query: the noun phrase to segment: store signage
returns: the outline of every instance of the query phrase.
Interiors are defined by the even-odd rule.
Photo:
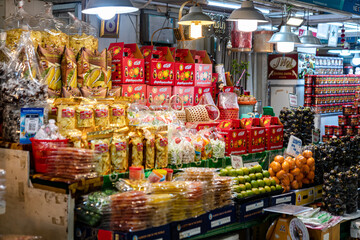
[[[292,107],[298,107],[298,99],[296,94],[290,93],[289,94],[289,106]]]
[[[294,79],[298,79],[298,54],[273,54],[268,56],[268,79],[271,80]]]
[[[37,132],[43,124],[44,122],[44,108],[21,108],[20,115],[20,144],[31,144],[30,138],[34,137]]]
[[[234,169],[237,169],[243,167],[243,160],[241,156],[231,155],[231,164]]]
[[[296,157],[301,153],[302,145],[302,140],[292,135],[291,134],[289,141],[286,151],[286,154],[292,156],[292,157]]]
[[[312,130],[312,143],[317,144],[320,142],[320,130],[318,129],[314,129],[316,130]]]
[[[328,46],[333,47],[337,47],[338,39],[338,26],[332,25],[330,25],[329,35],[328,42]]]

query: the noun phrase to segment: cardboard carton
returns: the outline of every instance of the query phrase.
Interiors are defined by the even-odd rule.
[[[237,121],[233,122],[232,120],[226,120],[221,122],[218,126],[220,133],[224,136],[225,144],[225,153],[227,156],[233,154],[245,154],[247,151],[247,131],[244,127],[244,125]]]
[[[140,50],[136,44],[111,43],[109,49],[112,54],[112,86],[118,86],[121,84],[133,84],[131,83],[143,84],[145,80],[145,71],[144,58]]]
[[[123,84],[122,87],[122,96],[130,97],[135,100],[137,100],[146,101],[147,91],[147,86],[144,84]]]
[[[147,89],[147,105],[149,106],[152,104],[161,103],[159,104],[163,105],[170,102],[170,99],[172,95],[172,86],[149,86],[148,84]]]
[[[310,240],[339,240],[340,238],[340,223],[336,225],[330,228],[329,228],[322,230],[312,229],[308,228],[308,229]]]
[[[260,119],[256,118],[244,118],[246,119],[241,119],[241,121],[244,126],[247,130],[247,138],[248,136],[247,149],[248,153],[254,153],[261,152],[265,151],[265,145],[266,134],[265,127],[261,126],[261,124]]]
[[[186,87],[177,86],[173,87],[173,95],[176,95],[183,98],[184,107],[193,106],[194,104],[194,87]],[[177,106],[178,106],[182,105],[179,103],[174,104]]]
[[[142,46],[141,50],[145,58],[145,65],[146,73],[145,82],[150,85],[157,86],[170,86],[174,85],[174,68],[175,62],[168,47],[158,47],[155,51],[153,46]]]
[[[194,86],[195,76],[194,72],[195,70],[195,62],[192,56],[190,51],[187,49],[179,49],[176,51],[175,60],[175,72],[174,70],[175,76],[175,86]]]
[[[194,105],[198,105],[201,97],[203,95],[206,93],[210,93],[211,95],[212,91],[212,87],[195,87],[194,90]]]
[[[277,117],[265,116],[261,118],[261,125],[265,127],[266,133],[266,148],[267,150],[271,150],[282,149],[283,147],[283,132],[284,128],[283,125]]]
[[[212,63],[206,51],[205,50],[201,51],[191,50],[191,53],[195,61],[195,86],[204,87],[211,87],[212,83]]]

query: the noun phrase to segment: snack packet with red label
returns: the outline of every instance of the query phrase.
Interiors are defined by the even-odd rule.
[[[164,168],[168,166],[168,132],[166,131],[161,131],[163,132],[158,132],[156,135],[155,141],[156,153],[156,168]]]
[[[141,131],[139,130],[137,130],[129,133],[130,140],[131,146],[132,144],[131,151],[132,166],[143,166],[144,154],[143,152],[144,146],[143,142],[144,138],[144,137]]]
[[[104,103],[99,103],[94,106],[94,113],[95,125],[97,128],[104,129],[108,128],[110,124],[109,109],[109,105]]]
[[[113,132],[112,131],[105,131],[91,132],[87,134],[87,138],[89,146],[92,150],[95,150],[95,156],[97,164],[96,167],[96,172],[102,175],[106,175],[110,173],[111,171],[110,145],[111,139]]]
[[[143,128],[145,140],[145,169],[151,169],[155,168],[155,128],[153,127],[146,127],[148,128]]]
[[[87,128],[94,127],[95,124],[94,119],[94,104],[90,102],[88,103],[87,103],[77,106],[76,111],[77,128]]]
[[[117,172],[122,172],[127,170],[128,169],[129,149],[129,138],[127,134],[129,129],[127,127],[117,130],[112,139],[111,144],[110,150],[111,154],[111,159],[112,169]]]
[[[79,100],[71,99],[56,99],[53,104],[52,109],[53,110],[54,108],[54,112],[57,111],[57,119],[56,117],[57,122],[57,126],[58,126],[60,131],[62,131],[68,129],[75,129],[76,127],[76,118],[75,114],[76,110],[76,105],[79,104]]]

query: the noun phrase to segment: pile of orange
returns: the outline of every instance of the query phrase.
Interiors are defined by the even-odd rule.
[[[283,188],[285,193],[293,189],[297,189],[302,188],[303,184],[308,184],[313,183],[315,175],[315,161],[312,155],[312,151],[306,150],[295,158],[289,157],[291,156],[285,158],[279,155],[275,157],[273,163],[272,161],[270,165],[268,170],[271,176],[271,178],[275,180],[277,184],[280,184]]]

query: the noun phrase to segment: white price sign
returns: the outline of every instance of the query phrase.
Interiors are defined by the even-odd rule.
[[[243,160],[241,156],[239,156],[231,155],[231,164],[234,169],[242,168],[243,166]]]
[[[260,164],[257,162],[247,162],[249,163],[244,163],[244,167],[251,168]]]
[[[298,99],[296,94],[290,93],[289,94],[289,106],[292,107],[298,107]]]
[[[302,143],[301,139],[298,138],[292,135],[293,136],[290,136],[289,142],[286,151],[286,153],[291,156],[295,157],[299,155],[301,153]]]
[[[320,142],[320,130],[318,129],[314,129],[316,130],[312,130],[312,143],[316,144]]]

